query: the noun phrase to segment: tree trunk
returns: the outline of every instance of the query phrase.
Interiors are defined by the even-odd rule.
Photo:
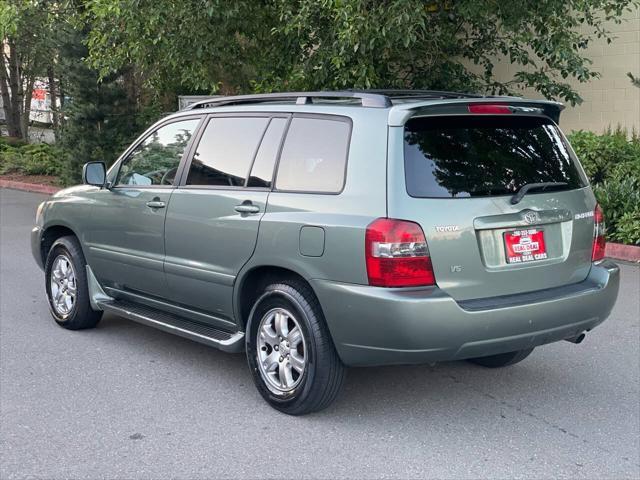
[[[9,106],[10,106],[8,114],[6,118],[8,132],[10,136],[21,138],[26,138],[25,134],[22,130],[22,124],[23,88],[20,75],[21,65],[15,43],[9,40],[8,69],[9,89],[10,93]]]
[[[59,141],[60,128],[59,111],[57,103],[58,94],[57,89],[55,82],[54,66],[50,65],[47,69],[47,73],[49,86],[50,102],[50,107],[52,115],[52,125],[54,132],[56,142]]]
[[[35,79],[33,76],[27,79],[27,88],[23,95],[23,100],[21,122],[21,128],[24,140],[28,140],[28,134],[30,119],[31,104]]]
[[[16,136],[14,132],[11,131],[9,119],[12,117],[10,95],[9,83],[8,74],[6,68],[5,55],[1,54],[2,59],[2,63],[0,66],[0,95],[2,99],[3,108],[6,124],[7,122],[8,136]]]

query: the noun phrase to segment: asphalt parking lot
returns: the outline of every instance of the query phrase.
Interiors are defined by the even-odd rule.
[[[269,408],[255,390],[243,355],[231,355],[109,315],[94,330],[73,332],[60,328],[50,319],[45,298],[43,275],[31,257],[28,236],[41,195],[0,189],[0,478],[334,478],[640,478],[640,267],[623,264],[620,298],[610,318],[579,345],[563,342],[541,347],[522,363],[502,370],[489,370],[462,362],[426,366],[350,369],[343,393],[334,405],[320,413],[300,418],[288,417]]]

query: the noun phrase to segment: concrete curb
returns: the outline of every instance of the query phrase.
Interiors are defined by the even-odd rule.
[[[60,187],[50,186],[51,185],[34,184],[26,182],[13,181],[13,180],[0,179],[0,188],[5,188],[18,190],[30,192],[47,194],[51,195],[62,189]]]
[[[614,259],[640,263],[640,246],[627,245],[615,243],[606,243],[605,256]],[[7,188],[37,193],[50,194],[54,194],[62,188],[53,186],[14,181],[10,180],[0,179],[0,188]]]
[[[631,262],[640,263],[640,246],[627,245],[623,244],[613,243],[607,243],[605,249],[605,256],[611,258]]]

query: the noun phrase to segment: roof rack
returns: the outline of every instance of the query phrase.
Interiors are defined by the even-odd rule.
[[[386,95],[361,91],[346,91],[329,91],[307,92],[294,92],[230,96],[210,99],[196,102],[185,108],[186,110],[252,103],[262,103],[275,102],[285,100],[295,100],[296,104],[300,105],[313,103],[314,98],[330,99],[335,98],[358,99],[363,107],[384,108],[392,107],[391,99]]]
[[[299,105],[312,104],[314,99],[351,99],[360,100],[362,107],[387,108],[393,106],[392,99],[417,99],[440,98],[450,99],[459,98],[486,98],[479,94],[432,90],[382,89],[370,89],[364,90],[348,89],[340,91],[292,92],[230,96],[212,98],[196,102],[188,106],[184,110],[246,104],[251,104],[275,102],[286,100],[294,101]]]
[[[350,89],[349,91],[384,95],[391,98],[470,98],[481,98],[485,96],[478,94],[457,92],[436,90],[408,89],[370,89],[364,90]]]

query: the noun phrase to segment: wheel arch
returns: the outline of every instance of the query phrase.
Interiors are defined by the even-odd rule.
[[[254,265],[249,268],[238,277],[234,291],[234,310],[236,313],[236,320],[240,329],[244,330],[247,324],[250,312],[256,299],[259,297],[262,291],[268,284],[288,279],[294,279],[307,285],[316,297],[318,298],[310,282],[299,272],[287,267],[272,265]]]
[[[82,249],[82,243],[80,242],[80,238],[73,229],[66,225],[62,224],[53,224],[45,227],[41,236],[40,243],[40,253],[43,265],[46,264],[47,256],[54,242],[60,238],[66,236],[74,236],[80,244]]]

